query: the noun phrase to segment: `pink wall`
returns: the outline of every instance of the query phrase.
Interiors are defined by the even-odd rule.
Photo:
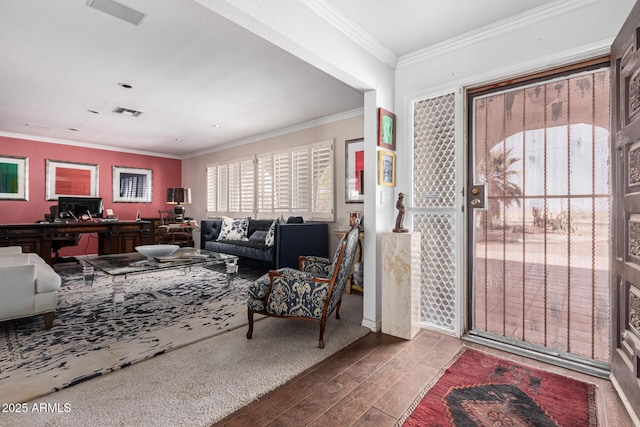
[[[58,203],[46,200],[45,181],[46,159],[52,160],[98,164],[98,196],[103,198],[104,208],[111,208],[120,219],[135,219],[138,210],[143,217],[158,217],[158,209],[169,209],[173,206],[165,204],[166,188],[181,185],[181,160],[95,149],[12,138],[0,136],[0,155],[27,157],[29,166],[28,189],[28,201],[8,200],[0,200],[0,224],[29,223],[44,219],[44,214],[49,212],[49,207]],[[152,169],[152,203],[114,203],[112,195],[112,169],[113,165],[118,166]],[[78,246],[66,248],[60,251],[60,255],[76,255],[84,253],[97,253],[97,239],[93,236],[83,236]]]

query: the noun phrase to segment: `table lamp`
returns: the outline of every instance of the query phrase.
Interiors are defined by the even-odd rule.
[[[176,204],[175,209],[176,221],[183,221],[184,217],[185,209],[183,205],[191,203],[191,188],[186,188],[172,187],[167,189],[167,196],[166,200],[167,204]]]

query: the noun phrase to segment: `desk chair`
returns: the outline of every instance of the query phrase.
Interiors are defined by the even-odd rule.
[[[160,240],[160,243],[165,244],[173,244],[182,247],[186,247],[193,246],[192,241],[193,243],[192,228],[189,226],[182,226],[182,221],[178,222],[176,219],[174,210],[158,210],[161,222],[160,228],[163,233]]]

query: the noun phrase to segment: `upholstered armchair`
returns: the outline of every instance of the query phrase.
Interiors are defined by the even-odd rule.
[[[319,348],[324,348],[323,338],[327,317],[336,309],[336,319],[340,319],[339,312],[342,296],[345,291],[347,280],[351,270],[359,238],[359,222],[342,238],[332,259],[313,256],[300,256],[299,261],[299,269],[285,268],[270,271],[250,285],[248,292],[248,311],[249,329],[246,336],[251,340],[253,332],[253,318],[255,313],[277,317],[309,319],[320,322]]]
[[[52,328],[58,297],[58,291],[61,285],[61,277],[35,253],[22,253],[21,247],[0,247],[0,321],[32,316],[40,314],[44,314],[44,325],[46,329]]]

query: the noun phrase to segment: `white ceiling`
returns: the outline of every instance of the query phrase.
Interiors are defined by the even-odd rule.
[[[358,110],[364,104],[361,93],[192,1],[180,0],[118,0],[123,4],[149,15],[142,25],[136,26],[86,6],[87,0],[0,0],[0,135],[26,135],[45,140],[57,140],[180,157],[305,123]],[[349,22],[360,27],[397,57],[405,55],[552,2],[548,0],[316,0]],[[120,115],[113,112],[116,106],[143,112],[139,117]],[[122,88],[118,83],[131,84],[132,89]],[[286,4],[273,2],[270,7]]]

